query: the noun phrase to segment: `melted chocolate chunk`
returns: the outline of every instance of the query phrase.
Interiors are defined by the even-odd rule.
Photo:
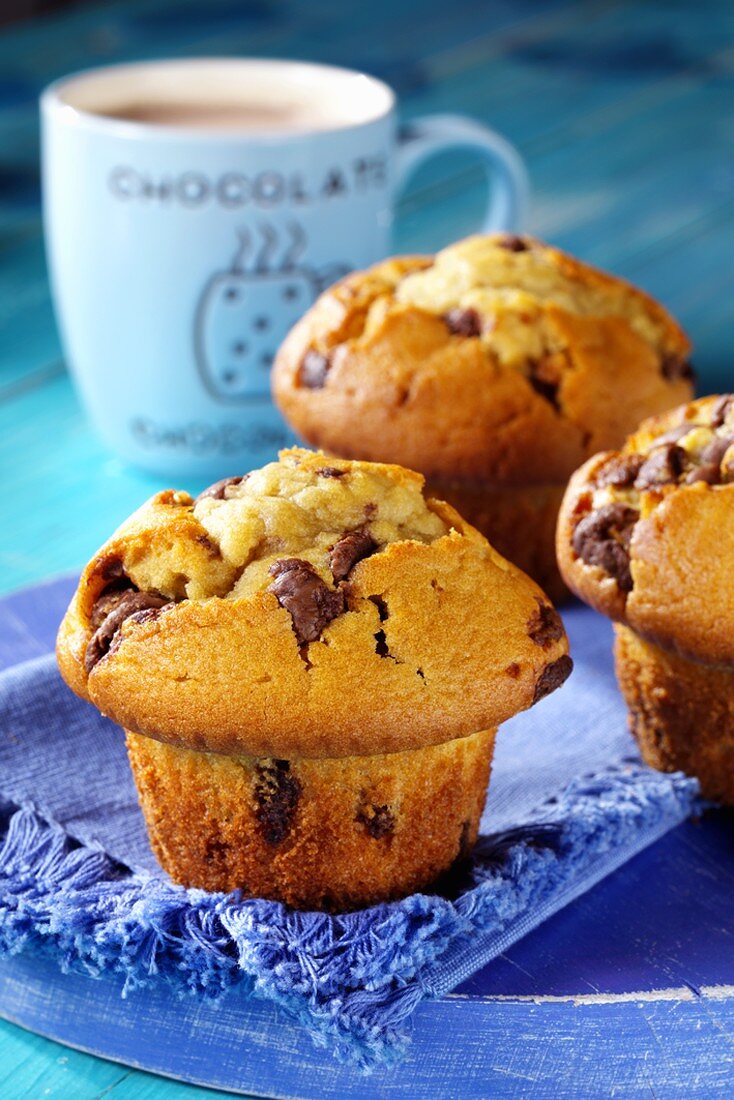
[[[676,381],[683,380],[691,382],[695,382],[695,372],[691,363],[680,355],[670,354],[666,354],[662,356],[660,368],[663,375],[668,381]]]
[[[573,533],[572,545],[576,555],[589,565],[598,566],[615,579],[620,589],[627,592],[632,590],[633,584],[630,567],[629,548],[633,528],[640,514],[634,509],[620,503],[610,503],[582,519]]]
[[[670,429],[656,438],[653,443],[655,447],[668,443],[676,443],[690,432],[696,425],[686,422]]]
[[[128,621],[135,622],[140,624],[157,620],[167,605],[160,607],[151,607],[135,612],[128,617]],[[118,633],[112,644],[114,645],[119,635]],[[111,645],[110,651],[113,649]]]
[[[201,492],[195,499],[194,504],[199,503],[202,499],[211,498],[217,500],[225,499],[227,489],[231,486],[235,486],[240,484],[246,479],[248,475],[227,477],[216,482]]]
[[[645,456],[638,454],[629,454],[627,455],[619,455],[609,460],[597,473],[595,479],[596,485],[600,487],[611,486],[623,488],[632,486],[645,460]]]
[[[720,427],[724,424],[731,409],[734,404],[734,395],[722,395],[712,408],[711,427],[715,428]]]
[[[564,633],[563,625],[559,615],[552,606],[543,602],[540,598],[536,597],[538,608],[527,624],[528,634],[531,640],[537,645],[544,648],[561,639]]]
[[[685,479],[685,484],[691,485],[697,482],[703,482],[710,485],[714,485],[719,484],[721,477],[721,472],[719,464],[707,463],[703,463],[690,470]]]
[[[528,380],[533,389],[543,398],[547,401],[558,411],[560,408],[558,397],[559,382],[545,379],[536,374],[534,370],[531,370]]]
[[[329,466],[320,468],[316,471],[319,476],[329,478],[338,479],[346,475],[347,471],[343,469],[341,469],[334,467]]]
[[[277,560],[270,568],[270,573],[275,579],[268,589],[291,616],[293,630],[300,645],[317,640],[325,627],[345,610],[345,599],[342,591],[330,589],[316,572],[311,564],[301,559],[294,558]]]
[[[507,234],[497,242],[498,247],[517,253],[529,250],[529,244],[523,237],[515,234]]]
[[[571,673],[573,668],[573,662],[570,656],[564,655],[545,667],[536,684],[532,702],[532,706],[554,691],[564,683]]]
[[[297,778],[290,773],[290,762],[280,759],[268,759],[258,763],[255,770],[256,776],[254,791],[256,805],[255,814],[266,843],[275,846],[281,844],[288,835],[296,813],[302,788]]]
[[[113,584],[117,586],[117,582],[123,582],[130,583],[121,560],[117,557],[107,557],[98,559],[91,574],[96,577],[101,577],[104,581],[108,582],[106,588],[110,588]]]
[[[357,563],[375,552],[378,545],[369,533],[362,531],[354,531],[346,534],[333,546],[330,552],[330,566],[334,578],[337,582],[345,579]]]
[[[376,805],[371,804],[360,807],[354,819],[364,826],[371,837],[379,840],[393,833],[395,826],[395,818],[387,805]]]
[[[451,334],[467,337],[478,337],[482,331],[482,322],[480,316],[476,310],[470,308],[466,309],[455,308],[445,313],[444,320]]]
[[[686,459],[686,452],[674,443],[667,443],[662,446],[657,446],[650,454],[641,467],[635,480],[634,487],[638,490],[643,490],[660,487],[672,483],[677,483],[683,471]]]
[[[324,387],[331,365],[330,359],[325,355],[311,348],[305,354],[301,362],[298,373],[298,381],[301,386],[311,389],[319,389]]]
[[[716,438],[702,451],[700,464],[690,471],[686,478],[686,484],[692,484],[699,480],[712,485],[720,484],[722,476],[721,464],[726,452],[734,442],[734,436],[724,436]]]
[[[91,630],[96,631],[107,617],[120,603],[133,587],[129,579],[124,586],[106,589],[98,598],[93,606],[90,617]]]
[[[90,639],[85,654],[85,668],[88,674],[98,662],[110,652],[114,638],[126,620],[137,613],[151,609],[160,609],[172,602],[157,594],[128,590],[122,594],[122,597],[106,615]]]

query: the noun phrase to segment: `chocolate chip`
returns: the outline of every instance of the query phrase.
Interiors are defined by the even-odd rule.
[[[676,443],[690,432],[696,426],[691,423],[684,423],[672,428],[655,438],[654,442],[654,446],[660,446],[667,443]]]
[[[105,617],[89,641],[85,654],[85,668],[88,674],[111,649],[114,637],[127,619],[139,612],[151,609],[160,609],[172,602],[157,594],[135,591],[126,591],[122,597]]]
[[[330,552],[330,566],[334,578],[337,582],[345,579],[349,574],[352,568],[360,561],[374,553],[378,545],[369,533],[362,531],[353,531],[342,537],[332,548]]]
[[[517,253],[529,250],[529,245],[523,237],[513,234],[507,234],[497,242],[498,247]]]
[[[718,400],[713,407],[711,417],[711,427],[716,428],[722,426],[725,422],[731,409],[734,404],[734,395],[723,395]]]
[[[614,578],[622,591],[632,591],[633,584],[630,567],[629,546],[633,528],[640,514],[634,509],[620,503],[610,503],[587,516],[580,521],[573,534],[572,543],[574,551],[586,564],[599,567]]]
[[[106,589],[98,598],[93,606],[90,616],[90,623],[92,630],[96,631],[109,614],[117,607],[132,587],[132,583],[128,580],[126,584],[120,583],[120,587]]]
[[[621,488],[632,486],[642,465],[645,461],[645,456],[638,454],[629,454],[625,455],[618,455],[609,460],[597,473],[595,477],[595,484],[599,487],[612,486]]]
[[[697,482],[703,482],[710,485],[715,485],[719,483],[721,478],[721,474],[720,465],[709,463],[707,464],[701,464],[693,468],[687,475],[685,479],[685,484],[691,485]]]
[[[691,382],[695,382],[695,372],[693,366],[688,360],[681,356],[676,354],[669,353],[663,355],[661,359],[660,369],[665,379],[672,382],[683,380]]]
[[[339,590],[331,590],[316,572],[311,564],[301,559],[294,558],[277,560],[270,568],[270,573],[275,579],[268,589],[275,595],[281,605],[290,613],[293,629],[299,645],[317,640],[325,627],[345,610],[344,594]]]
[[[559,382],[555,381],[549,381],[542,378],[531,371],[528,380],[533,389],[542,397],[547,401],[558,411],[560,407],[558,399]]]
[[[638,490],[644,490],[658,487],[677,482],[682,474],[687,456],[685,450],[673,443],[668,443],[660,447],[656,447],[642,465],[634,482],[634,487]]]
[[[288,835],[295,816],[302,789],[301,785],[297,778],[290,773],[290,762],[279,759],[267,759],[258,763],[255,768],[256,776],[254,791],[256,804],[255,815],[266,843],[275,846],[283,842]]]
[[[246,479],[248,475],[234,476],[222,479],[214,483],[200,493],[195,499],[194,503],[195,505],[204,499],[209,498],[217,500],[221,500],[226,498],[226,490],[231,486],[239,485]]]
[[[505,672],[509,677],[513,679],[517,679],[520,673],[520,665],[516,662],[512,662],[506,667]]]
[[[686,478],[686,484],[692,484],[699,480],[712,485],[721,483],[721,463],[728,449],[734,442],[734,436],[715,437],[702,451],[700,464],[690,471]]]
[[[379,840],[393,833],[395,826],[395,819],[387,804],[379,805],[368,804],[363,806],[358,810],[355,820],[364,826],[370,836]]]
[[[324,387],[331,365],[330,359],[325,355],[311,348],[305,354],[301,362],[298,373],[298,381],[301,386],[311,389],[319,389]]]
[[[135,612],[129,616],[127,621],[139,623],[140,624],[157,620],[167,605],[160,607],[151,607]]]
[[[481,318],[475,309],[467,309],[455,308],[444,314],[444,320],[449,330],[452,334],[468,337],[478,337],[482,331],[482,325]]]
[[[114,583],[120,581],[129,581],[121,560],[115,556],[111,556],[98,559],[95,564],[91,574],[95,577],[100,577],[106,582],[108,587]]]
[[[388,644],[387,643],[385,630],[380,629],[374,634],[375,642],[375,651],[377,655],[383,658],[390,658],[391,656]]]
[[[317,475],[328,478],[338,479],[346,475],[347,471],[346,470],[330,466],[320,468],[316,471]]]
[[[540,598],[536,597],[538,608],[527,624],[528,634],[531,640],[537,645],[544,648],[561,639],[564,633],[563,625],[559,615],[552,606],[543,602]]]
[[[564,683],[571,673],[573,668],[573,662],[570,656],[563,655],[544,668],[536,684],[532,702],[532,706],[554,691]]]

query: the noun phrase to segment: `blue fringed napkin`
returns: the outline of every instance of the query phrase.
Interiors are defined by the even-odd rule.
[[[119,729],[72,696],[59,679],[52,656],[27,662],[0,674],[0,954],[31,950],[52,951],[62,968],[81,969],[93,975],[123,974],[127,989],[161,981],[197,995],[214,996],[235,985],[246,993],[275,1001],[298,1019],[316,1042],[364,1066],[395,1059],[408,1041],[410,1016],[423,998],[444,995],[534,927],[685,818],[698,806],[696,782],[679,775],[662,775],[645,768],[635,756],[611,668],[611,633],[607,622],[586,609],[574,608],[565,617],[577,669],[566,686],[534,709],[508,723],[500,731],[488,803],[472,867],[437,894],[423,894],[342,916],[294,912],[277,903],[183,889],[172,884],[158,867],[149,848]]]

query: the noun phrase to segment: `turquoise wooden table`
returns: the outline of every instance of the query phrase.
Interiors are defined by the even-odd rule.
[[[403,118],[436,110],[468,112],[508,134],[527,159],[534,188],[532,231],[644,285],[678,316],[693,337],[702,390],[734,388],[730,343],[734,322],[734,9],[727,3],[501,0],[485,3],[381,0],[351,5],[341,0],[280,3],[273,0],[128,0],[99,7],[75,7],[67,14],[6,29],[0,40],[0,464],[6,518],[0,536],[0,589],[8,591],[79,565],[138,503],[162,484],[122,465],[103,450],[85,421],[64,368],[49,299],[39,217],[36,97],[45,82],[78,68],[120,60],[222,53],[299,57],[360,67],[389,81],[400,93]],[[0,1022],[0,1097],[113,1097],[117,1100],[215,1095],[92,1058]],[[476,225],[483,199],[482,173],[470,159],[456,157],[427,167],[402,201],[397,247],[408,251],[442,245]],[[576,918],[571,908],[554,919],[554,934],[558,943]]]

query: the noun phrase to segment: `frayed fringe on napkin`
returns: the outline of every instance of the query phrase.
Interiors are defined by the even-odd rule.
[[[291,910],[279,903],[186,889],[124,868],[99,849],[79,845],[57,825],[43,819],[31,808],[8,808],[0,820],[0,956],[33,949],[53,952],[63,969],[81,970],[94,977],[122,976],[125,994],[161,980],[185,993],[216,997],[233,987],[280,1004],[305,1027],[317,1045],[331,1047],[339,1058],[366,1067],[393,1062],[407,1048],[410,1016],[423,999],[444,994],[539,922],[687,816],[697,807],[697,784],[681,775],[660,775],[634,762],[572,782],[562,795],[541,807],[534,822],[502,834],[481,838],[465,881],[454,884],[452,897],[416,894],[401,901],[339,916]]]

